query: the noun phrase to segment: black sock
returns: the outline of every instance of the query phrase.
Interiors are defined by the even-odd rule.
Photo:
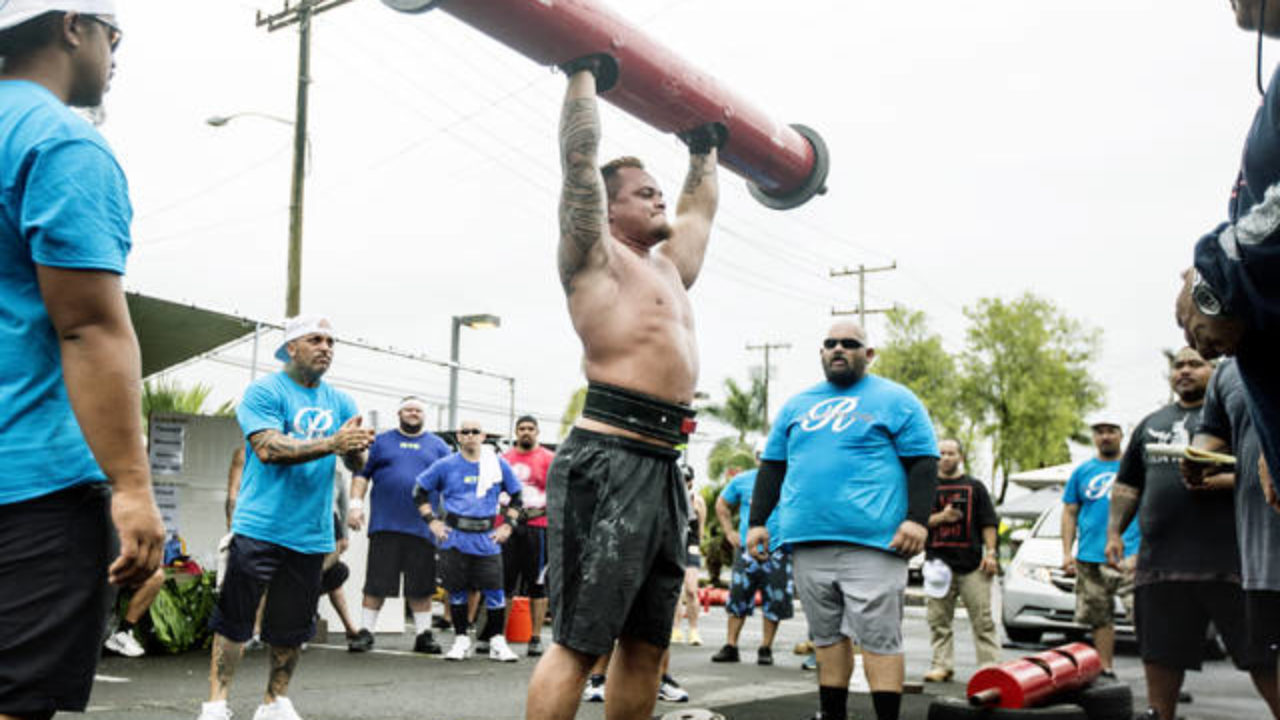
[[[469,626],[466,601],[460,604],[452,604],[450,607],[450,616],[453,624],[456,637],[465,637]]]
[[[847,701],[849,692],[847,687],[832,687],[819,685],[819,692],[820,706],[823,720],[847,720]]]
[[[122,619],[118,625],[117,632],[129,632],[134,628],[134,624],[126,619]]]
[[[880,691],[872,691],[871,695],[875,712],[878,720],[898,720],[899,716],[902,695],[900,692]]]
[[[478,638],[486,641],[495,636],[500,635],[504,632],[505,618],[505,607],[500,608],[493,608],[487,609],[487,618],[486,623]]]

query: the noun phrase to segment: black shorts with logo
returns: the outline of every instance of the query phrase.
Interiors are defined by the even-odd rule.
[[[687,520],[686,488],[677,461],[678,451],[638,441],[575,428],[558,450],[548,474],[548,586],[555,642],[585,654],[602,655],[610,651],[616,638],[625,635],[665,649],[669,644],[675,609],[685,572]]]
[[[231,539],[226,574],[210,624],[214,631],[235,642],[244,642],[252,637],[255,618],[263,592],[267,592],[261,635],[262,640],[271,645],[283,647],[297,647],[315,635],[315,615],[320,594],[324,553],[301,553],[281,545],[236,534]]]
[[[387,531],[370,534],[367,561],[366,581],[363,590],[364,595],[383,598],[399,596],[402,572],[404,577],[404,591],[407,598],[429,598],[434,594],[436,586],[436,547],[430,540],[411,534]]]
[[[114,594],[107,591],[107,566],[119,551],[110,517],[110,491],[104,482],[79,485],[36,498],[0,506],[0,714],[46,718],[59,710],[81,712],[86,708],[105,631],[108,609]]]

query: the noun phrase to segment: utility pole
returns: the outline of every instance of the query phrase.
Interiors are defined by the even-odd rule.
[[[866,331],[866,314],[871,313],[884,313],[894,308],[867,308],[865,298],[865,286],[866,274],[870,273],[896,270],[896,259],[889,266],[873,267],[869,268],[859,263],[857,270],[846,267],[841,270],[832,269],[829,271],[830,277],[837,277],[853,275],[858,275],[859,293],[859,298],[857,310],[837,310],[833,307],[830,313],[834,316],[858,314],[860,324]]]
[[[309,72],[311,19],[314,15],[347,3],[352,0],[285,0],[282,11],[265,16],[259,9],[256,18],[256,27],[266,26],[269,33],[297,23],[299,30],[299,46],[296,105],[294,124],[294,142],[291,186],[286,301],[285,316],[292,317],[299,315],[304,178],[306,166],[308,88],[311,80]]]
[[[747,344],[746,349],[752,351],[761,350],[764,354],[764,365],[763,380],[764,392],[763,405],[765,424],[767,430],[769,423],[769,403],[770,357],[771,350],[776,349],[791,349],[790,343],[766,343],[753,345]]]

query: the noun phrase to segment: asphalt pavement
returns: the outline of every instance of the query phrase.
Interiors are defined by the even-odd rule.
[[[457,664],[410,652],[413,637],[408,629],[403,635],[379,635],[373,653],[349,654],[343,644],[312,644],[302,657],[289,695],[305,720],[482,720],[522,718],[528,680],[535,661],[524,657],[522,644],[513,646],[522,656],[518,663],[504,664],[477,657]],[[806,636],[803,615],[782,623],[775,645],[775,666],[762,668],[754,663],[760,628],[759,616],[749,619],[741,641],[741,664],[713,664],[708,660],[725,640],[726,619],[723,608],[715,607],[700,623],[704,646],[673,645],[671,671],[692,696],[688,704],[658,703],[657,716],[703,708],[722,711],[728,720],[798,720],[811,717],[816,707],[816,681],[813,673],[800,670],[801,657],[790,652]],[[94,720],[194,720],[208,691],[208,654],[196,652],[175,656],[152,656],[136,659],[108,657],[101,662],[88,713]],[[1200,673],[1189,673],[1186,686],[1195,699],[1179,711],[1188,720],[1240,720],[1267,716],[1246,675],[1235,670],[1228,661],[1210,661]],[[230,704],[238,720],[251,718],[265,688],[267,668],[266,652],[250,652],[237,672]],[[908,681],[918,681],[929,666],[930,646],[923,606],[909,606],[904,621]],[[1119,678],[1133,686],[1136,709],[1145,708],[1141,664],[1132,647],[1123,647],[1115,665]],[[962,611],[956,621],[957,677],[965,680],[975,669],[972,641]],[[873,717],[859,668],[852,686],[851,718]],[[910,695],[904,705],[903,720],[924,719],[928,698]],[[955,682],[922,686],[929,695],[963,695],[964,685]],[[599,720],[604,717],[602,704],[583,704],[578,718]],[[1004,648],[1005,660],[1027,653],[1028,648]],[[437,631],[441,643],[448,648],[452,633]],[[1050,645],[1063,639],[1047,636]]]

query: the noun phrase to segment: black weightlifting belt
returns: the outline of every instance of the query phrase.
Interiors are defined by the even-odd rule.
[[[676,445],[686,443],[689,435],[696,429],[695,411],[687,406],[675,404],[647,395],[623,388],[596,382],[589,382],[583,413],[584,417],[602,422]]]
[[[447,514],[444,519],[445,524],[450,527],[467,532],[485,532],[494,529],[494,517],[473,517],[454,514]]]

